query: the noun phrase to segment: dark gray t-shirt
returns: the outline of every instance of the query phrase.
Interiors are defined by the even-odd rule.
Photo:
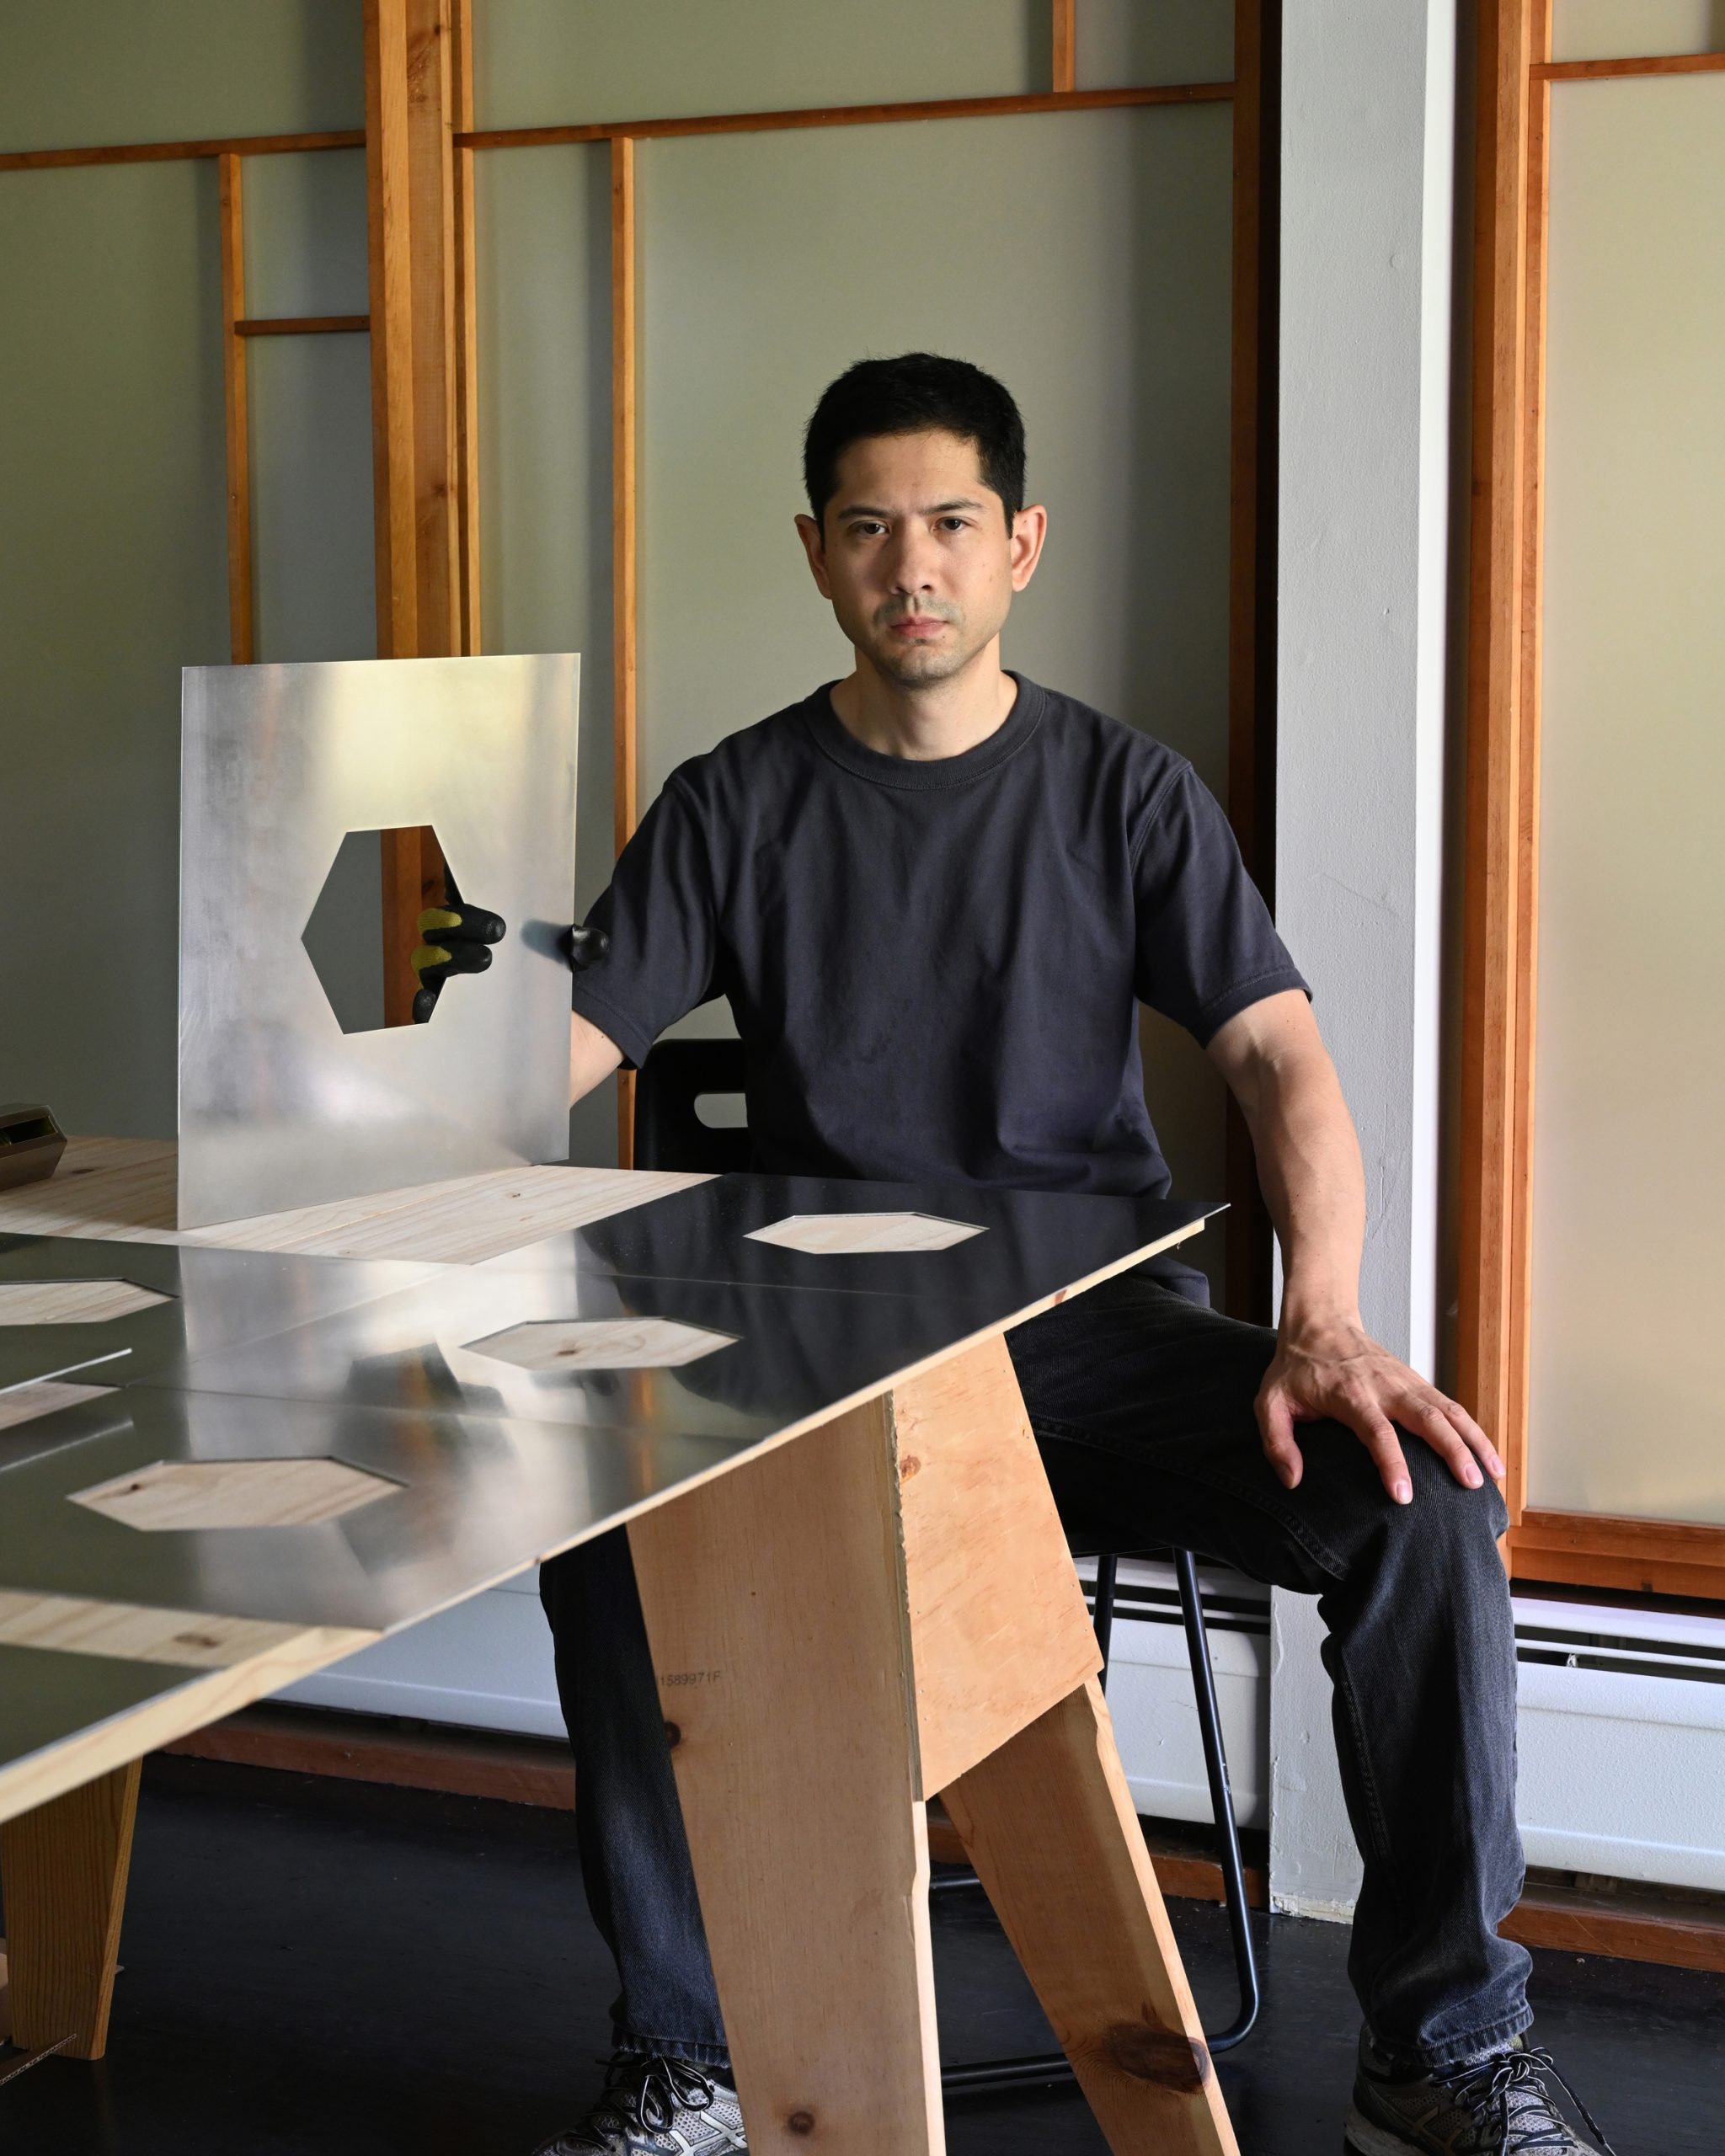
[[[1140,999],[1206,1042],[1229,1018],[1268,995],[1305,987],[1243,867],[1225,815],[1184,760],[1147,735],[1020,677],[1015,707],[997,732],[963,755],[926,762],[884,756],[858,744],[832,712],[829,688],[731,737],[675,771],[617,862],[611,884],[589,918],[611,937],[607,958],[576,977],[572,1005],[638,1065],[664,1028],[709,997],[726,997],[746,1050],[749,1123],[760,1171],[1160,1196],[1170,1182],[1145,1102],[1135,1003]]]

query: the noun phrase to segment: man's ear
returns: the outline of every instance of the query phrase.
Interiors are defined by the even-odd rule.
[[[1012,520],[1010,542],[1012,590],[1016,592],[1024,590],[1036,570],[1047,531],[1047,511],[1042,505],[1030,505],[1020,510]]]
[[[812,516],[799,513],[795,516],[794,522],[807,558],[811,574],[822,596],[830,600],[832,596],[826,571],[822,526]]]

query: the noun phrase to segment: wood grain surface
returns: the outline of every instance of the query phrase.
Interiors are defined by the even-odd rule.
[[[428,1262],[476,1263],[709,1179],[701,1175],[559,1166],[533,1166],[493,1171],[181,1232],[176,1229],[176,1148],[172,1141],[74,1137],[54,1178],[0,1194],[0,1232],[162,1242],[334,1257],[414,1258]]]
[[[943,1802],[1115,2156],[1237,2156],[1237,2148],[1119,1758],[1104,1700],[1093,1678],[942,1793]]]

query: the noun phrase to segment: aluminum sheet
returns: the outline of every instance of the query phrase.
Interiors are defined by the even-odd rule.
[[[151,1700],[207,1678],[208,1671],[0,1643],[0,1770],[115,1719]]]
[[[165,1367],[154,1381],[172,1389],[373,1407],[442,1409],[579,1426],[618,1425],[653,1443],[671,1437],[716,1434],[753,1442],[827,1415],[995,1327],[993,1306],[963,1298],[859,1296],[707,1282],[590,1273],[557,1277],[475,1272],[453,1274],[254,1344]],[[516,1326],[619,1321],[667,1322],[728,1342],[676,1366],[532,1371],[489,1353],[488,1342]]]
[[[435,1277],[443,1268],[396,1261],[361,1261],[65,1237],[0,1235],[0,1282],[126,1280],[170,1299],[149,1308],[100,1321],[44,1325],[0,1325],[0,1391],[51,1377],[83,1373],[88,1383],[121,1385],[200,1355],[257,1339]]]
[[[169,1391],[140,1385],[61,1413],[69,1442],[5,1472],[0,1514],[0,1588],[108,1599],[197,1612],[387,1631],[414,1621],[616,1524],[646,1502],[742,1455],[747,1446],[722,1437],[654,1436],[644,1427],[575,1430],[493,1416],[410,1412]],[[376,1501],[318,1524],[144,1532],[69,1500],[77,1493],[163,1460],[266,1460],[328,1456],[381,1479],[386,1487]]]
[[[734,1174],[702,1184],[490,1260],[479,1270],[556,1278],[590,1271],[916,1297],[957,1298],[986,1306],[998,1323],[1173,1246],[1225,1208],[1218,1204],[1156,1198],[1021,1192],[995,1187],[870,1183],[848,1180]],[[751,1231],[798,1215],[908,1211],[982,1230],[943,1249],[815,1255],[751,1238]]]
[[[394,660],[186,669],[183,690],[179,1220],[183,1228],[566,1155],[569,976],[556,940],[572,916],[578,659],[567,655]],[[435,827],[466,899],[502,915],[510,929],[487,974],[448,982],[430,1023],[344,1035],[300,938],[346,833],[424,825]]]

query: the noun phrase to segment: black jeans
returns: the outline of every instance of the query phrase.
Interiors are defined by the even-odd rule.
[[[1368,2025],[1391,2054],[1437,2067],[1503,2042],[1528,2026],[1525,1951],[1496,1934],[1519,1894],[1524,1865],[1514,1815],[1516,1673],[1509,1591],[1495,1545],[1505,1517],[1495,1489],[1466,1490],[1418,1440],[1405,1441],[1415,1499],[1396,1507],[1359,1439],[1334,1422],[1298,1425],[1306,1472],[1296,1491],[1284,1490],[1261,1453],[1252,1404],[1274,1343],[1273,1332],[1218,1316],[1150,1278],[1126,1275],[1027,1323],[1008,1337],[1017,1374],[1063,1520],[1081,1546],[1129,1552],[1164,1544],[1188,1547],[1264,1582],[1319,1597],[1343,1783],[1364,1866],[1348,1967]],[[614,2015],[618,2043],[723,2064],[724,2038],[625,1534],[620,1529],[546,1565],[541,1589],[555,1638],[558,1685],[577,1761],[578,1834],[588,1898],[622,1977]]]

